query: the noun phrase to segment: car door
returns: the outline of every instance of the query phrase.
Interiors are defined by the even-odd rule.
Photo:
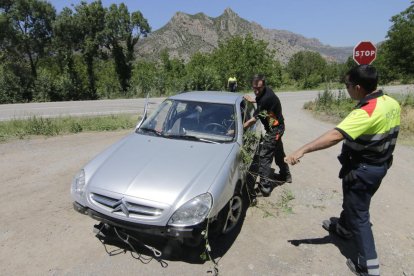
[[[256,106],[252,103],[245,100],[241,102],[241,106],[242,118],[243,124],[252,118],[256,110]],[[260,120],[257,120],[256,123],[251,126],[247,129],[244,130],[244,139],[246,138],[245,135],[248,132],[253,132],[254,134],[258,139],[254,145],[256,148],[261,139],[264,135],[264,130],[263,126],[260,122]]]

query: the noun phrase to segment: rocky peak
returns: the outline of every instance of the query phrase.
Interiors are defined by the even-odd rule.
[[[161,51],[165,49],[168,51],[171,57],[181,58],[187,61],[195,52],[210,52],[217,48],[220,42],[225,40],[234,35],[243,36],[250,34],[255,38],[266,41],[269,49],[275,50],[276,58],[283,63],[287,63],[291,56],[297,52],[305,50],[314,51],[318,52],[329,60],[344,62],[352,53],[352,47],[332,47],[321,43],[315,38],[307,38],[301,35],[287,31],[274,29],[265,29],[260,25],[254,22],[250,22],[242,18],[230,8],[226,8],[222,14],[216,18],[210,17],[203,13],[199,13],[192,15],[181,12],[177,12],[165,26],[150,34],[145,39],[141,39],[136,46],[140,57],[152,59],[158,59]]]
[[[237,13],[236,13],[229,7],[228,7],[224,10],[223,14],[224,16],[233,17],[239,17]]]
[[[169,22],[170,23],[175,24],[173,23],[179,24],[179,23],[187,20],[191,17],[187,14],[182,12],[176,12]]]

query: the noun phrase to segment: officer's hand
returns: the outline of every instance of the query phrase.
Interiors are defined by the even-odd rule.
[[[287,163],[291,165],[294,165],[300,162],[300,158],[302,158],[304,154],[303,152],[298,150],[291,154],[286,156],[284,159],[285,163]]]

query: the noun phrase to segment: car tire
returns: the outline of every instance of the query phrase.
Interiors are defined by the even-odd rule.
[[[230,200],[228,204],[227,205],[227,215],[223,221],[222,234],[227,234],[234,230],[238,225],[242,219],[243,210],[244,206],[244,201],[242,195],[238,194],[235,194]]]
[[[235,192],[233,196],[225,206],[219,213],[216,221],[210,225],[209,236],[214,238],[220,235],[224,235],[228,234],[234,230],[241,222],[243,220],[245,207],[245,198],[239,192]]]

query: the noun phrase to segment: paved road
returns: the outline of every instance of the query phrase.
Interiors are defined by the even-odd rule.
[[[16,104],[6,104],[0,105],[0,121],[28,118],[33,116],[42,117],[76,116],[106,115],[111,114],[126,113],[141,114],[145,103],[145,99],[123,99],[109,100],[87,101],[54,102],[40,103]],[[308,101],[314,98],[320,91],[298,91],[291,94],[283,92],[279,93],[280,97],[299,97],[303,98],[303,101]],[[414,85],[404,85],[402,86],[388,86],[384,88],[387,93],[399,93],[404,94],[410,92],[414,94]],[[161,102],[164,98],[151,98],[150,101],[150,109],[155,107],[157,103]]]
[[[145,98],[140,98],[138,99],[122,99],[108,100],[86,101],[77,101],[55,102],[38,103],[16,104],[6,104],[0,105],[0,121],[4,121],[14,119],[20,119],[29,118],[34,116],[41,117],[78,116],[86,116],[105,115],[123,113],[127,113],[138,114],[142,113],[145,103]],[[162,98],[151,98],[149,107],[150,109],[154,107],[164,99]]]

